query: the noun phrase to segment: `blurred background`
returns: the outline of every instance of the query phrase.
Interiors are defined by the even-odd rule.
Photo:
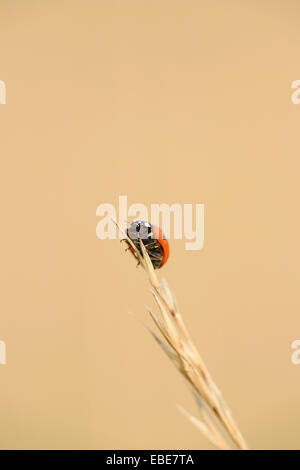
[[[209,369],[225,397],[251,449],[300,449],[300,365],[293,365],[291,343],[300,336],[299,169],[299,139],[300,105],[291,104],[292,82],[300,78],[299,59],[300,31],[299,3],[295,1],[225,1],[57,0],[0,0],[0,77],[7,85],[6,105],[0,105],[1,165],[0,179],[1,253],[0,340],[6,341],[7,365],[0,365],[0,447],[11,449],[205,449],[211,446],[175,407],[177,403],[196,415],[198,411],[181,377],[151,338],[143,323],[150,324],[143,304],[153,305],[144,274],[118,240],[99,240],[96,236],[96,208],[104,202],[118,206],[118,195],[128,195],[128,204],[179,203],[205,203],[205,241],[202,251],[185,251],[185,240],[170,240],[171,257],[159,274],[167,279],[176,295],[183,317]]]

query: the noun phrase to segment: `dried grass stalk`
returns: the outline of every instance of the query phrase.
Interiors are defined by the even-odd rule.
[[[192,341],[177,307],[174,295],[165,281],[159,282],[145,247],[140,239],[140,244],[142,256],[120,226],[115,222],[124,237],[133,248],[136,258],[145,270],[148,276],[153,296],[160,314],[156,315],[148,308],[149,314],[161,336],[150,329],[151,333],[156,341],[186,380],[194,396],[200,412],[201,420],[195,417],[179,407],[181,411],[206,437],[217,449],[225,450],[235,448],[245,451],[248,447],[220,391],[212,379],[196,347]]]

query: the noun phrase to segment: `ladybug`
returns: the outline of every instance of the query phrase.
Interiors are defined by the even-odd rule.
[[[146,248],[148,253],[154,269],[158,269],[162,267],[167,261],[169,256],[169,244],[165,236],[160,228],[146,221],[140,220],[136,220],[131,223],[126,232],[128,237],[129,237],[141,255],[142,255],[140,244],[140,238]],[[128,240],[127,243],[129,245],[129,249],[134,255],[134,251]]]

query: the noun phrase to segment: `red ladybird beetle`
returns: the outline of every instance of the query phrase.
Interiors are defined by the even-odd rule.
[[[141,220],[133,221],[127,230],[127,235],[131,240],[141,255],[142,255],[140,244],[140,238],[146,248],[153,265],[154,269],[158,269],[162,267],[167,261],[169,256],[169,244],[165,236],[160,228],[146,221]],[[130,250],[134,255],[134,250],[127,240]]]

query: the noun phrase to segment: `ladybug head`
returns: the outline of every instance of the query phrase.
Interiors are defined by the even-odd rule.
[[[146,240],[150,238],[152,238],[152,227],[150,223],[146,221],[140,220],[135,220],[137,221],[133,221],[128,229],[128,234],[132,240],[143,239],[141,240]]]

